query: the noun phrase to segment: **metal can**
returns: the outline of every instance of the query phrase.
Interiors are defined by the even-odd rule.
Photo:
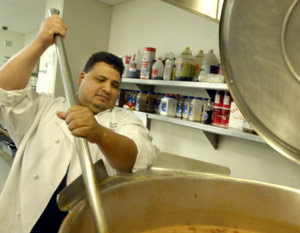
[[[226,128],[228,128],[229,118],[230,110],[222,109],[221,112],[222,113],[221,117],[220,126]]]

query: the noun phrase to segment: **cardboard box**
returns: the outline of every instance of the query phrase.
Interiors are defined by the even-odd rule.
[[[235,102],[233,102],[231,103],[230,114],[228,126],[230,128],[238,129],[242,131],[243,124],[244,118],[237,106]]]

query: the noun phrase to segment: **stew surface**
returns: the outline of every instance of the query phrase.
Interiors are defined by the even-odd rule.
[[[214,226],[194,225],[180,225],[176,226],[172,226],[149,230],[142,232],[143,233],[259,233],[257,232],[249,231],[237,229],[220,227]]]

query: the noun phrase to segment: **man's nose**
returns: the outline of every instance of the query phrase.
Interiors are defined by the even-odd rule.
[[[102,89],[106,91],[108,93],[112,92],[111,91],[111,84],[108,80],[107,82],[103,83],[103,85]]]

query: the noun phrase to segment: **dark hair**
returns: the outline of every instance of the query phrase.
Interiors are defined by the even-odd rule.
[[[88,59],[88,60],[84,68],[84,72],[87,73],[92,70],[92,69],[94,65],[95,64],[99,62],[103,62],[108,64],[112,66],[113,68],[119,72],[121,77],[122,77],[123,72],[124,70],[124,66],[122,60],[122,59],[111,53],[107,52],[98,52],[94,54]]]

